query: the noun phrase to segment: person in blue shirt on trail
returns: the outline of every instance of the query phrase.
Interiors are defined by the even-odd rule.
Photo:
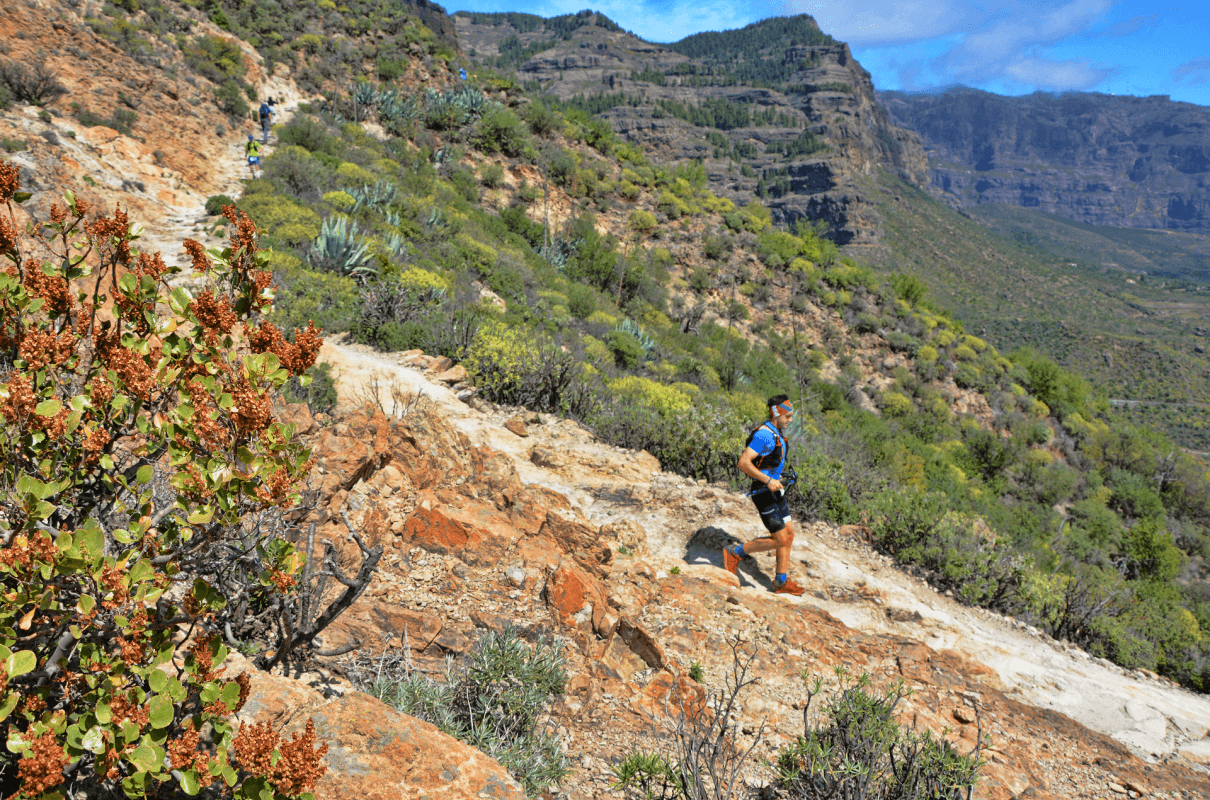
[[[748,443],[738,461],[737,468],[753,480],[751,496],[763,523],[771,535],[723,549],[724,568],[737,575],[740,562],[747,555],[776,550],[776,573],[773,592],[799,596],[804,588],[789,578],[788,567],[794,535],[793,523],[784,493],[786,488],[782,481],[788,448],[784,433],[793,416],[794,410],[788,396],[783,394],[768,399],[769,419],[749,437]]]
[[[262,129],[262,143],[267,144],[268,142],[272,119],[277,114],[273,108],[274,102],[273,98],[267,98],[260,106],[258,112],[259,119]]]

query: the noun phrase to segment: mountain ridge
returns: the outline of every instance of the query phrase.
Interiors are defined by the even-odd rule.
[[[893,91],[880,93],[893,119],[920,134],[930,157],[930,192],[956,207],[998,202],[1038,209],[1090,224],[1203,231],[1210,228],[1210,195],[1204,185],[1210,172],[1210,108],[1171,100],[1165,95],[1138,97],[1092,93],[1045,93],[1008,97],[963,86],[920,95]]]

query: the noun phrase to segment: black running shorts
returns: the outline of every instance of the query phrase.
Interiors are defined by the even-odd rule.
[[[780,532],[792,518],[784,494],[775,495],[772,491],[765,490],[756,492],[752,497],[762,521],[767,530],[772,533]]]

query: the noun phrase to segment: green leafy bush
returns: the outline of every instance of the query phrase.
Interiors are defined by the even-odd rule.
[[[210,196],[205,203],[205,210],[208,216],[216,216],[220,214],[225,206],[234,206],[236,201],[230,197],[224,194]]]
[[[497,107],[485,114],[476,124],[472,141],[483,151],[487,153],[503,152],[506,156],[515,157],[520,156],[528,143],[528,138],[521,120],[509,108]]]
[[[549,337],[509,327],[497,321],[482,325],[470,346],[463,363],[483,396],[492,402],[524,406],[533,410],[555,411],[560,409],[575,376],[575,361],[572,355],[565,352]]]
[[[14,270],[0,276],[0,335],[8,368],[0,394],[0,458],[10,481],[0,503],[0,532],[7,544],[0,565],[6,590],[0,602],[0,654],[8,665],[0,701],[0,733],[8,744],[0,769],[28,795],[52,796],[66,781],[62,769],[72,763],[72,790],[91,796],[143,797],[156,792],[195,794],[218,779],[237,799],[307,797],[323,770],[310,723],[305,736],[286,743],[264,725],[236,729],[230,715],[248,698],[248,677],[221,675],[227,648],[211,630],[231,629],[238,638],[276,629],[283,617],[299,621],[297,595],[289,591],[305,560],[280,533],[311,462],[290,428],[273,420],[269,401],[285,382],[310,367],[321,342],[312,328],[287,345],[273,326],[255,319],[272,301],[252,223],[231,213],[235,245],[222,255],[206,255],[196,241],[185,245],[210,278],[210,289],[195,298],[168,287],[161,259],[129,251],[140,235],[122,213],[91,220],[86,232],[75,196],[64,196],[65,217],[43,224],[47,241],[6,240],[1,254]],[[22,202],[17,168],[0,161],[0,203]],[[84,323],[103,294],[114,301],[106,331]],[[265,643],[285,658],[300,640],[291,634]],[[188,645],[177,641],[178,625],[194,627]],[[235,615],[236,596],[247,600],[248,614]],[[232,561],[232,552],[256,553],[250,562]],[[317,631],[306,621],[296,633],[313,637]],[[79,297],[66,289],[70,280],[85,288]],[[237,330],[252,347],[234,345]],[[34,260],[50,244],[50,261]],[[288,775],[277,764],[298,764]]]
[[[906,693],[901,682],[881,691],[872,691],[869,676],[863,673],[854,680],[847,680],[843,668],[836,668],[838,686],[825,703],[824,718],[814,724],[810,721],[811,707],[823,688],[823,678],[802,676],[808,687],[808,701],[804,716],[804,733],[794,744],[780,750],[776,763],[779,794],[794,800],[824,800],[837,797],[868,798],[898,798],[904,800],[965,800],[979,777],[981,741],[969,754],[960,753],[950,741],[934,738],[929,730],[917,734],[897,723],[895,709]]]

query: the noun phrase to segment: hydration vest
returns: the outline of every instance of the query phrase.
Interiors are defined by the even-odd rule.
[[[775,468],[783,461],[788,454],[788,441],[767,421],[751,431],[745,443],[745,449],[750,447],[755,435],[761,428],[768,427],[774,435],[775,443],[773,450],[766,455],[757,455],[753,460],[753,465],[763,472],[764,470]]]

